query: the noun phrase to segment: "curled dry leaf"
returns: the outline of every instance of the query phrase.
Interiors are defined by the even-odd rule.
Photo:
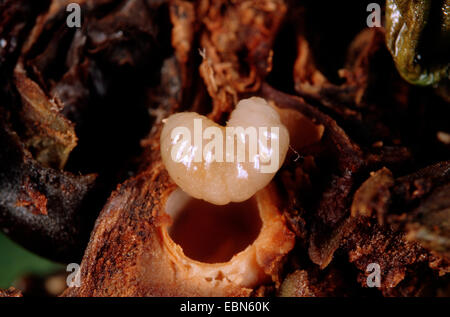
[[[238,100],[238,94],[256,92],[260,87],[263,79],[271,69],[271,46],[286,10],[284,1],[275,0],[251,1],[241,1],[232,6],[226,5],[226,1],[213,1],[209,6],[204,3],[208,1],[202,1],[198,7],[198,14],[206,30],[201,34],[200,41],[203,60],[198,70],[205,83],[209,94],[213,99],[213,110],[210,116],[214,121],[220,119],[223,113],[230,112]]]
[[[83,28],[69,28],[66,24],[66,6],[74,1],[44,1],[34,5],[9,1],[2,3],[0,28],[4,45],[0,52],[2,62],[0,69],[9,80],[2,86],[1,125],[2,145],[1,149],[2,165],[1,171],[0,228],[15,240],[38,253],[60,261],[74,262],[81,257],[96,216],[104,201],[120,179],[135,168],[129,161],[139,151],[139,139],[146,135],[150,120],[146,107],[132,96],[155,85],[149,80],[145,81],[132,68],[141,68],[144,74],[160,67],[163,53],[156,50],[158,33],[156,22],[158,13],[165,12],[162,3],[149,4],[144,1],[124,1],[117,9],[108,1],[76,1],[83,9]],[[125,102],[118,97],[127,82],[135,88]],[[144,132],[134,129],[138,121]],[[127,102],[137,105],[131,108]]]
[[[450,47],[448,43],[450,38],[450,18],[448,14],[450,7],[450,3],[448,0],[439,2],[439,3],[428,0],[411,3],[407,1],[397,0],[388,0],[386,3],[386,42],[396,64],[398,70],[404,79],[414,84],[425,85],[429,85],[438,83],[442,80],[449,80],[449,71],[450,65],[447,59],[450,51]]]
[[[63,169],[66,163],[70,153],[77,144],[77,139],[73,123],[66,119],[60,112],[62,106],[56,101],[48,99],[40,87],[30,79],[26,77],[22,64],[17,64],[15,71],[15,83],[22,100],[23,105],[21,118],[24,122],[26,139],[24,141],[38,162],[47,167],[51,167]]]

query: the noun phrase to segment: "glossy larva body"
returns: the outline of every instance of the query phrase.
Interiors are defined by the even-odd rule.
[[[285,126],[281,123],[279,115],[264,99],[253,97],[239,102],[231,114],[226,127],[221,126],[205,117],[193,112],[177,113],[166,119],[161,135],[161,151],[162,159],[169,174],[179,187],[194,198],[199,198],[218,205],[247,200],[269,183],[284,161],[289,145],[289,134]]]

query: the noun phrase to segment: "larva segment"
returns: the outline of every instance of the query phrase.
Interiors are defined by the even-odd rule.
[[[205,117],[193,112],[178,113],[167,118],[161,134],[161,153],[162,159],[169,174],[176,184],[192,197],[204,200],[217,205],[222,205],[231,202],[241,202],[247,200],[270,182],[284,161],[289,145],[289,134],[285,126],[281,123],[279,114],[264,99],[254,97],[249,99],[241,100],[231,114],[226,127],[221,126]]]

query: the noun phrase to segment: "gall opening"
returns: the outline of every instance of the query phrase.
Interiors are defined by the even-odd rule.
[[[262,223],[255,198],[239,203],[230,203],[226,205],[215,205],[202,200],[193,198],[180,189],[176,189],[170,196],[166,205],[166,212],[173,218],[173,223],[168,230],[169,235],[174,242],[181,246],[185,255],[193,260],[205,263],[220,263],[227,262],[236,254],[244,250],[255,241],[261,231]]]

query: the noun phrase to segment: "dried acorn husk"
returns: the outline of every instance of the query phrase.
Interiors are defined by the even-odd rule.
[[[123,184],[112,194],[97,220],[81,265],[81,287],[69,288],[62,296],[249,296],[258,287],[265,284],[279,284],[281,270],[286,254],[293,248],[295,236],[288,228],[283,212],[283,203],[274,184],[270,184],[247,202],[225,206],[221,219],[215,219],[219,207],[202,201],[194,201],[180,190],[170,178],[159,157],[155,157],[151,166]],[[216,246],[207,246],[209,239],[220,239]],[[159,142],[149,142],[153,145],[152,152],[159,152]],[[209,238],[200,238],[195,235],[209,230]],[[242,240],[248,240],[249,246],[242,245]],[[222,230],[227,224],[231,226],[229,230]],[[187,204],[187,209],[176,215]]]

